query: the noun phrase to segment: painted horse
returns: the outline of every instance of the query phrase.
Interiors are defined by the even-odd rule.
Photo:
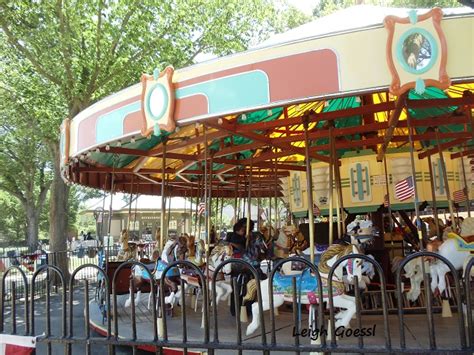
[[[292,278],[296,276],[297,292],[300,296],[300,300],[302,304],[314,304],[318,302],[318,282],[315,276],[311,274],[309,269],[299,275],[287,276],[276,272],[273,281],[273,305],[275,309],[282,305],[285,301],[291,302],[293,298],[292,293]],[[336,327],[343,326],[347,327],[356,310],[355,298],[345,294],[345,288],[343,282],[343,269],[345,269],[350,282],[356,275],[361,278],[361,268],[362,260],[358,259],[348,259],[339,264],[334,273],[332,285],[334,307],[344,309],[335,315],[336,323]],[[321,275],[323,291],[323,302],[328,302],[328,276],[330,269],[338,259],[346,255],[359,253],[360,251],[358,247],[354,245],[339,245],[335,244],[330,246],[322,256],[318,267]],[[258,302],[252,304],[252,321],[247,328],[246,332],[247,336],[253,334],[260,325]],[[263,312],[270,309],[269,295],[269,280],[267,279],[260,282]]]
[[[206,266],[205,259],[205,245],[203,240],[198,240],[196,244],[196,253],[194,259],[190,259],[190,261],[200,268],[203,273],[205,278],[208,278],[209,291],[212,291],[212,279],[215,269],[223,262],[231,258],[232,258],[233,250],[230,245],[219,243],[213,248],[209,256],[209,262]],[[227,300],[232,291],[232,287],[229,282],[225,279],[225,275],[230,274],[231,270],[231,265],[227,263],[220,271],[216,278],[216,301],[217,305],[221,300]],[[181,276],[186,282],[185,286],[186,290],[190,286],[198,288],[202,288],[201,282],[195,270],[189,269],[188,270],[184,270]]]
[[[407,298],[411,301],[416,301],[420,295],[421,289],[421,283],[423,282],[422,263],[423,261],[425,265],[425,271],[431,275],[431,288],[432,292],[436,292],[443,293],[446,289],[446,281],[445,276],[450,270],[448,266],[441,260],[434,258],[426,258],[422,261],[422,258],[417,258],[408,262],[404,267],[405,277],[410,278],[410,289],[407,294]],[[433,242],[428,244],[427,250],[437,253],[447,259],[453,265],[456,270],[462,270],[465,276],[465,268],[469,261],[473,257],[474,249],[474,242],[468,243],[461,237],[454,233],[448,233],[448,238],[443,242]],[[402,258],[393,261],[392,271],[396,270]],[[474,276],[474,267],[471,271],[471,276]]]
[[[172,262],[185,259],[187,248],[187,240],[183,237],[179,237],[177,240],[171,239],[167,241],[163,249],[161,256],[154,265],[154,269],[152,273],[155,280],[162,280],[170,291],[170,295],[165,298],[165,303],[173,303],[178,292],[178,288],[180,275],[180,271],[178,267],[171,268],[166,274],[164,278],[162,278],[162,274],[166,267]],[[130,290],[130,296],[125,303],[125,307],[129,307],[131,303],[131,298],[136,290],[137,293],[136,302],[138,303],[140,300],[141,293],[140,289],[143,283],[150,283],[148,273],[139,266],[134,266],[132,270],[135,286],[135,290]]]

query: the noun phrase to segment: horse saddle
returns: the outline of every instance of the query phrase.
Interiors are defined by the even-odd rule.
[[[470,251],[468,252],[474,253],[474,235],[468,236],[466,237],[462,237],[454,233],[448,233],[448,238],[451,238],[456,240],[456,245],[458,250],[463,251]]]

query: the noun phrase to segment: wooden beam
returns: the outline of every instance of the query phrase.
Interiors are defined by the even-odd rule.
[[[106,173],[127,174],[134,174],[133,169],[127,168],[119,168],[105,167],[89,166],[84,167],[78,167],[76,171],[81,172],[87,172]],[[140,170],[140,174],[161,174],[162,169],[144,169]],[[165,173],[173,174],[175,173],[175,169],[167,168]]]
[[[406,93],[397,98],[395,109],[391,113],[388,123],[388,127],[385,134],[382,145],[377,155],[377,161],[382,161],[389,143],[391,141],[394,131],[397,126],[399,118],[403,109],[405,105],[407,95]]]
[[[454,153],[450,155],[451,159],[454,159],[462,157],[472,155],[470,154],[474,154],[474,148],[471,148],[471,149],[458,152]]]
[[[466,95],[460,98],[426,99],[418,100],[406,99],[406,107],[411,109],[435,107],[463,106],[464,105],[474,105],[474,95]]]
[[[295,147],[290,144],[279,143],[277,138],[273,139],[250,131],[240,132],[236,132],[236,126],[228,123],[227,121],[223,120],[222,124],[214,123],[208,123],[207,125],[211,126],[211,127],[229,132],[233,134],[248,138],[258,142],[264,143],[270,146],[276,147],[284,150],[288,150],[293,152],[304,156],[304,148]],[[325,162],[329,162],[329,158],[325,156],[312,152],[311,154],[311,158]]]
[[[99,151],[103,153],[119,154],[146,157],[150,156],[149,155],[149,151],[137,149],[133,149],[124,147],[113,147],[109,146],[109,148],[103,147],[99,148]]]
[[[464,138],[460,139],[455,139],[450,142],[439,144],[439,146],[441,150],[445,150],[462,144],[467,140],[467,138]],[[427,150],[427,151],[418,154],[418,158],[420,159],[424,159],[424,158],[438,153],[439,151],[438,147]]]
[[[386,102],[370,105],[360,106],[360,107],[328,112],[314,113],[310,114],[309,119],[310,123],[322,121],[333,120],[339,118],[347,117],[372,113],[387,111],[389,111],[395,108],[395,104],[392,100],[388,102]],[[291,117],[272,121],[241,125],[237,128],[236,132],[245,132],[259,130],[267,130],[278,127],[284,127],[302,124],[302,115],[297,117]]]
[[[201,136],[196,136],[174,144],[167,144],[166,149],[167,153],[175,150],[184,148],[196,144],[203,143],[205,137]],[[207,135],[208,140],[211,140],[223,138],[229,136],[228,132],[219,131],[215,132],[209,133]],[[156,148],[149,150],[149,156],[159,156],[163,154],[163,149],[162,144]]]
[[[218,151],[214,154],[214,158],[225,156],[249,150],[257,149],[262,147],[265,146],[265,143],[254,142],[248,144],[236,145],[224,148]]]

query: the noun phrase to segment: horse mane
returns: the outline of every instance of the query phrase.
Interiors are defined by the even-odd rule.
[[[184,257],[188,250],[188,241],[186,237],[179,237],[177,243],[177,255],[180,256]]]
[[[213,248],[210,254],[211,259],[212,258],[216,255],[219,255],[223,253],[227,253],[231,255],[232,255],[232,248],[230,244],[226,244],[220,243]]]
[[[333,244],[322,254],[318,267],[319,271],[328,275],[331,268],[332,267],[328,265],[328,261],[335,256],[342,257],[352,253],[353,245]]]
[[[195,239],[196,238],[192,235],[190,235],[187,239],[187,246],[189,253],[189,257],[194,257],[196,252]]]

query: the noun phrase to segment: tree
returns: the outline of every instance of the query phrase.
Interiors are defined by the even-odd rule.
[[[334,12],[351,6],[363,4],[377,5],[381,6],[394,7],[420,8],[447,7],[456,7],[463,6],[456,0],[419,0],[415,1],[411,0],[320,0],[313,11],[313,15],[315,18],[326,16]]]
[[[25,213],[20,203],[16,198],[5,192],[0,190],[0,208],[2,212],[0,215],[0,242],[2,247],[11,246],[24,241],[26,233]]]
[[[415,1],[405,0],[393,0],[392,6],[396,7],[419,8],[427,8],[440,7],[442,8],[459,7],[463,6],[459,1],[455,0],[419,0]]]
[[[18,216],[24,215],[26,223],[26,240],[29,248],[35,248],[38,242],[40,217],[51,182],[48,170],[48,152],[37,130],[34,118],[30,112],[21,103],[21,99],[13,102],[9,99],[10,95],[4,94],[5,99],[0,104],[0,189],[17,198],[23,208],[24,212]],[[18,223],[18,228],[23,224]]]
[[[164,1],[149,0],[125,2],[98,0],[39,2],[23,0],[0,2],[0,25],[9,44],[21,58],[28,61],[34,69],[44,80],[46,85],[53,86],[68,113],[51,121],[51,126],[57,131],[59,118],[74,118],[79,112],[104,96],[137,82],[140,74],[168,64],[178,68],[192,64],[198,54],[205,53],[223,55],[246,49],[250,43],[259,41],[275,30],[275,9],[271,0],[225,1],[184,0]],[[46,140],[53,159],[53,176],[50,215],[50,250],[55,251],[65,250],[69,187],[61,180],[59,160],[59,143],[57,138]]]

